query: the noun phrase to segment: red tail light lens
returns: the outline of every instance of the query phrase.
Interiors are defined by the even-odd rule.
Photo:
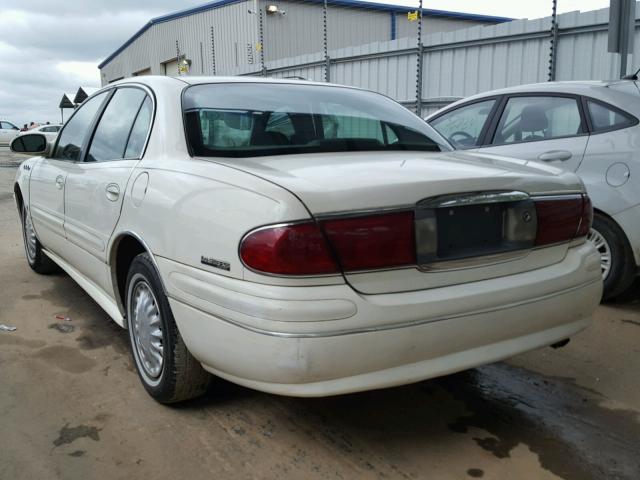
[[[583,236],[587,233],[582,233],[583,227],[589,225],[590,229],[591,204],[589,198],[585,196],[563,199],[537,200],[536,205],[538,228],[535,245],[538,246],[570,241],[577,236]]]
[[[339,273],[340,271],[330,251],[322,233],[314,222],[263,228],[250,233],[244,238],[240,246],[240,255],[245,265],[252,269],[262,272],[283,275],[313,275]]]
[[[321,224],[345,271],[352,271],[387,268],[416,264],[416,255],[413,212],[396,213],[329,220],[324,220]]]
[[[582,237],[587,236],[591,228],[593,221],[593,208],[592,203],[590,199],[587,195],[583,195],[583,208],[581,220],[579,228],[576,237]]]

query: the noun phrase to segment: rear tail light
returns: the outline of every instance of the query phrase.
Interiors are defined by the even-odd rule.
[[[415,215],[413,211],[384,214],[338,218],[264,227],[248,233],[240,243],[240,256],[246,267],[259,272],[280,275],[320,275],[411,266],[417,264],[416,251]],[[593,212],[590,199],[585,195],[566,198],[536,199],[537,227],[534,246],[542,246],[565,242],[587,235],[591,227]],[[526,245],[511,248],[528,248]],[[528,245],[534,240],[531,235]]]
[[[267,273],[282,275],[315,275],[339,273],[339,269],[328,246],[324,236],[315,222],[303,223],[262,228],[249,233],[242,241],[240,247],[240,255],[245,265],[254,270]]]
[[[261,228],[246,235],[240,246],[240,256],[247,267],[260,272],[283,275],[313,275],[339,273],[343,271],[352,271],[395,267],[416,264],[415,250],[414,219],[413,211],[387,214],[327,220],[320,222],[320,226],[313,222]],[[338,256],[339,263],[335,260],[334,253]]]
[[[537,223],[538,227],[535,245],[540,246],[569,241],[576,237],[586,236],[590,228],[592,219],[592,209],[590,200],[588,196],[583,196],[564,199],[556,198],[547,200],[543,199],[536,200]]]
[[[414,212],[405,212],[329,220],[323,221],[322,226],[341,263],[342,268],[346,271],[352,271],[389,268],[416,264],[416,258],[414,223]]]

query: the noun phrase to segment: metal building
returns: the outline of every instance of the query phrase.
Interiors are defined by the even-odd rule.
[[[333,50],[392,40],[416,37],[416,22],[411,18],[415,8],[351,0],[328,0],[325,18],[324,0],[217,0],[200,6],[152,19],[99,65],[102,85],[130,76],[154,74],[175,76],[181,74],[232,75],[261,69],[262,64],[321,51],[325,46],[325,21],[326,25],[326,49]],[[509,18],[469,14],[441,10],[423,9],[423,29],[431,33],[447,32],[479,25],[488,25],[511,21]]]

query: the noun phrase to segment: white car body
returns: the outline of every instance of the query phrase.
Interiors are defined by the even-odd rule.
[[[518,252],[508,258],[484,258],[475,262],[306,276],[263,274],[244,265],[238,249],[246,234],[261,226],[313,220],[370,211],[414,208],[423,199],[468,192],[518,191],[542,199],[581,195],[585,189],[575,174],[511,158],[454,152],[384,151],[303,154],[241,158],[191,156],[185,135],[181,94],[194,85],[287,85],[339,88],[316,83],[243,78],[147,77],[110,84],[105,90],[129,87],[142,89],[154,98],[154,119],[145,149],[139,158],[109,162],[72,162],[48,158],[32,158],[22,163],[15,182],[18,205],[24,204],[45,254],[67,271],[122,328],[128,325],[123,277],[126,273],[127,249],[135,245],[149,254],[159,274],[181,336],[193,356],[209,372],[239,384],[267,392],[298,396],[323,396],[405,384],[473,367],[567,339],[587,326],[601,295],[600,256],[583,238]],[[360,90],[339,87],[347,94]]]
[[[1,119],[0,124],[0,145],[9,145],[12,140],[19,134],[19,128],[10,122]]]
[[[62,125],[50,124],[45,125],[41,125],[37,127],[25,131],[19,132],[17,136],[20,136],[33,133],[39,133],[45,136],[49,142],[54,142],[58,134],[62,127]]]
[[[606,234],[595,227],[594,238],[602,254],[602,265],[605,282],[605,296],[612,297],[625,291],[633,279],[640,261],[640,129],[640,93],[638,82],[629,80],[615,81],[579,81],[553,82],[518,86],[486,92],[457,101],[424,119],[443,135],[448,128],[461,143],[457,148],[472,152],[502,155],[546,163],[578,174],[585,184],[598,218],[615,228],[619,227],[620,250],[628,250],[628,255],[619,255],[621,264],[616,266],[616,251]],[[531,106],[538,104],[543,108],[547,99],[566,99],[568,103],[563,114],[556,117],[547,109],[547,118],[541,121],[548,123],[548,129],[536,130],[537,135],[529,139],[501,141],[499,134],[501,122],[507,119],[509,103],[529,98]],[[571,134],[562,131],[562,126],[568,124],[569,108],[582,117],[583,126]],[[604,125],[598,126],[591,108],[592,103],[603,106],[597,113],[604,114]],[[465,106],[479,122],[474,126],[463,119]],[[476,132],[481,123],[485,126],[475,142],[468,144],[469,132]],[[494,99],[493,105],[487,103],[483,112],[470,110]],[[614,121],[617,114],[622,123],[607,125],[607,120]],[[457,111],[459,122],[453,118]],[[560,131],[554,135],[554,128]]]

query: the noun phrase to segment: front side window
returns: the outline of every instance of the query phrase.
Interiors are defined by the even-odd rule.
[[[9,122],[3,121],[5,122],[0,122],[0,128],[5,129],[15,130],[18,129],[17,127]]]
[[[188,88],[182,96],[187,135],[191,150],[197,156],[241,157],[319,152],[402,150],[435,151],[449,148],[432,128],[403,107],[384,96],[355,89],[314,85],[246,83],[196,85]]]
[[[136,88],[119,88],[112,97],[101,118],[94,134],[86,161],[91,162],[123,159],[131,130],[146,94],[143,90]]]
[[[587,100],[587,104],[593,130],[596,132],[625,128],[635,124],[634,118],[626,114],[621,111],[592,100]]]
[[[431,121],[430,124],[453,145],[457,148],[471,148],[478,145],[480,135],[486,123],[490,113],[496,102],[495,98],[460,107],[444,114]]]
[[[57,159],[75,161],[79,161],[82,147],[85,140],[88,136],[94,119],[102,104],[106,97],[108,92],[102,92],[84,103],[75,113],[67,123],[58,138],[58,142],[53,157]]]
[[[529,97],[513,97],[508,100],[494,136],[492,144],[504,144],[551,139],[578,135],[584,132],[577,100],[573,98],[557,97],[533,96]]]

